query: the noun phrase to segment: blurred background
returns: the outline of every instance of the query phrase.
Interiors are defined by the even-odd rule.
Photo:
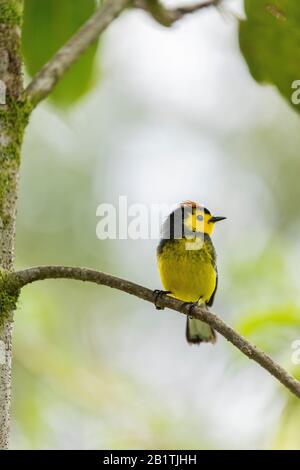
[[[251,76],[238,44],[238,19],[244,15],[242,1],[228,1],[230,14],[223,14],[213,9],[191,15],[169,29],[161,27],[142,11],[127,11],[105,32],[97,49],[91,89],[71,106],[59,106],[49,100],[35,111],[27,130],[23,153],[17,226],[17,268],[45,264],[64,264],[88,266],[134,281],[154,289],[161,287],[156,265],[156,240],[99,240],[96,236],[96,207],[103,202],[117,204],[120,195],[128,196],[128,203],[169,204],[188,199],[202,202],[216,214],[228,216],[228,220],[216,228],[214,240],[218,255],[219,287],[213,310],[237,330],[270,354],[293,374],[300,376],[300,366],[292,363],[292,342],[300,339],[300,297],[299,276],[300,252],[299,117],[273,86],[259,86]],[[111,289],[70,281],[54,280],[33,284],[22,291],[14,326],[13,415],[12,447],[19,449],[141,449],[300,449],[300,404],[266,372],[243,356],[220,336],[216,345],[189,346],[185,340],[185,318],[171,311],[156,311],[152,305]]]

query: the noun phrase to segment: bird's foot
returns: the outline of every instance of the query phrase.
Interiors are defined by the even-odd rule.
[[[198,307],[198,301],[194,302],[184,302],[182,303],[182,307],[187,310],[188,316],[191,318],[193,318],[193,312],[194,308]]]
[[[154,304],[157,310],[161,310],[165,308],[163,307],[159,307],[157,304],[157,303],[162,295],[170,294],[171,292],[172,291],[168,291],[156,289],[156,290],[153,291],[154,300]]]

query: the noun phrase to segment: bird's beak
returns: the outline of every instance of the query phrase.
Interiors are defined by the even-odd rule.
[[[209,219],[209,223],[215,223],[226,219],[226,217],[220,216],[213,216]]]

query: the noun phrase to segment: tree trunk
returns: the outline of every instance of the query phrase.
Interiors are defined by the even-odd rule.
[[[3,272],[13,268],[15,243],[15,230],[17,187],[20,158],[20,150],[25,126],[27,121],[26,104],[20,100],[23,84],[21,68],[21,27],[23,0],[0,0],[0,256],[1,278],[3,278]],[[10,410],[11,384],[12,340],[13,303],[9,293],[4,288],[2,283],[0,295],[0,449],[8,449]]]

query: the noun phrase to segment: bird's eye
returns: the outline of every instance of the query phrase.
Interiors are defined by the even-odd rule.
[[[198,221],[203,221],[203,216],[202,215],[198,215],[197,218]]]

